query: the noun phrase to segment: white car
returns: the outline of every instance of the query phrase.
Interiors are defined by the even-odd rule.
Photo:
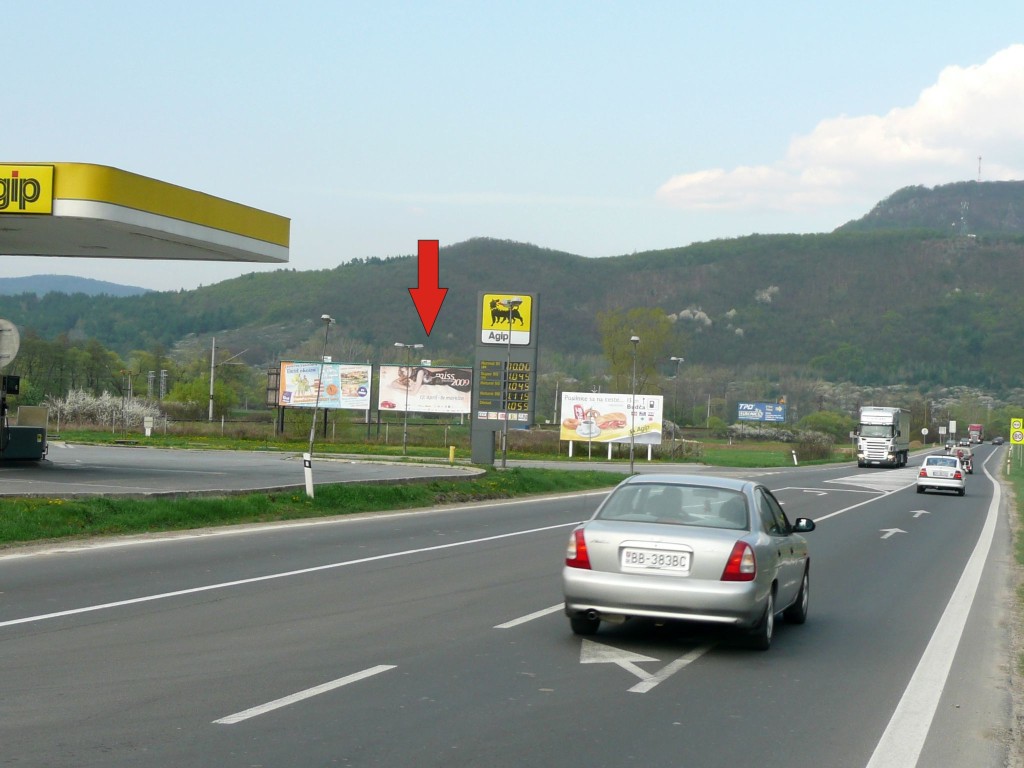
[[[958,456],[933,455],[925,458],[924,462],[921,466],[917,480],[917,493],[924,493],[927,489],[956,491],[960,496],[965,496],[966,486],[966,471]]]

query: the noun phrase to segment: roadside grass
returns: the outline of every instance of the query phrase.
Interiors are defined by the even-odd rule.
[[[749,440],[731,443],[725,439],[702,440],[700,455],[674,458],[656,455],[652,463],[675,465],[697,463],[715,466],[749,468],[792,466],[794,449],[800,464],[834,463],[853,460],[854,454],[849,446],[834,446],[830,454],[824,457],[802,455],[801,446],[791,443]],[[155,432],[150,438],[132,434],[126,437],[104,430],[66,429],[61,432],[61,441],[105,445],[129,444],[133,446],[159,448],[302,452],[308,449],[307,439],[254,437],[161,433]],[[404,459],[403,446],[371,441],[336,441],[317,438],[314,445],[315,453],[327,455],[340,454]],[[536,445],[533,450],[509,449],[507,456],[514,459],[556,461],[584,467],[589,461],[577,445],[577,455],[571,459],[555,441],[554,446]],[[406,453],[409,459],[449,459],[449,449],[441,440],[441,444],[429,445],[407,444]],[[628,446],[620,445],[612,460],[628,464]],[[469,449],[456,444],[456,460],[464,463],[468,460]],[[606,461],[606,446],[602,445],[600,449],[593,452],[593,461]],[[646,446],[637,446],[634,460],[646,462]]]
[[[1012,492],[1012,502],[1009,507],[1009,519],[1013,540],[1014,558],[1016,565],[1016,613],[1014,624],[1017,629],[1012,635],[1016,653],[1016,675],[1024,675],[1024,650],[1021,646],[1021,638],[1024,633],[1021,628],[1024,624],[1024,582],[1021,578],[1021,569],[1024,564],[1024,502],[1024,471],[1019,460],[1014,454],[1019,449],[1015,446],[1010,446],[1010,461],[998,469],[1006,479]]]
[[[515,451],[508,456],[523,459],[563,460],[567,468],[555,470],[520,468],[501,470],[489,467],[477,478],[398,484],[346,484],[318,486],[314,499],[308,499],[302,489],[285,492],[221,496],[187,496],[147,498],[103,497],[47,498],[0,498],[0,547],[50,540],[174,531],[226,525],[295,520],[366,512],[404,509],[550,493],[559,493],[612,487],[623,479],[622,473],[588,470],[586,459]],[[706,443],[700,463],[724,467],[752,468],[789,466],[792,462],[791,444],[748,441],[731,444],[723,441]],[[308,445],[295,439],[275,441],[233,436],[155,434],[148,438],[132,436],[131,445],[172,449],[304,451]],[[316,442],[316,453],[378,456],[392,460],[402,458],[401,447],[376,444]],[[126,439],[108,431],[62,430],[61,439],[68,442],[113,445]],[[448,461],[448,451],[443,447],[408,446],[409,461]],[[686,462],[660,460],[655,463],[685,471]],[[832,462],[851,459],[844,449],[833,453]],[[617,458],[616,463],[625,464],[629,458]]]
[[[509,498],[522,495],[580,491],[612,487],[624,478],[620,473],[513,468],[505,471],[490,469],[476,478],[401,484],[341,484],[316,487],[315,499],[308,499],[303,490],[266,494],[249,494],[215,497],[133,499],[117,497],[81,498],[0,498],[0,547],[47,540],[174,531],[237,524],[295,520],[377,511],[405,509],[455,503]]]

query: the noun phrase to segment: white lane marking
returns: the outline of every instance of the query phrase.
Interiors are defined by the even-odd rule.
[[[897,533],[907,533],[903,530],[898,528],[879,529],[883,534],[880,538],[883,540],[887,539],[891,537]]]
[[[383,554],[306,568],[196,587],[61,611],[9,620],[0,622],[0,628],[21,624],[41,621],[187,595],[257,583],[356,565],[483,543],[578,525],[578,521],[484,537],[460,542],[455,542]]]
[[[495,626],[494,629],[509,629],[556,612],[564,609],[564,603],[560,603],[555,605],[509,621]]]
[[[993,496],[981,534],[953,593],[908,685],[887,726],[866,768],[909,768],[916,766],[955,657],[994,537],[1001,496],[1000,485],[985,468],[986,475],[993,484]]]
[[[839,509],[833,512],[814,519],[815,522],[818,523],[831,518],[853,510],[865,505],[887,498],[888,494],[881,495],[872,495],[871,498],[848,507]],[[916,483],[915,483],[905,486],[905,488],[913,487]]]
[[[825,481],[823,482],[857,486],[881,492],[893,492],[902,489],[907,486],[907,481],[911,479],[916,480],[919,471],[919,467],[908,467],[908,468],[888,470],[880,473],[866,472]]]
[[[342,678],[307,689],[211,722],[215,724],[234,724],[298,702],[336,689],[395,668],[397,665],[379,665]]]

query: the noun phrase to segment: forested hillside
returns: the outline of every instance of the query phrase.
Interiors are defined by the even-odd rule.
[[[24,294],[0,299],[0,315],[42,338],[94,339],[125,356],[133,350],[203,348],[212,336],[230,338],[233,350],[247,350],[242,360],[262,366],[289,355],[318,336],[320,316],[326,312],[340,321],[333,337],[357,358],[384,359],[396,342],[423,342],[430,358],[458,362],[471,359],[479,291],[539,292],[541,357],[601,356],[600,314],[640,307],[657,308],[674,322],[672,348],[696,364],[735,367],[758,365],[806,371],[808,376],[871,385],[905,383],[917,386],[964,384],[998,390],[1017,387],[1024,378],[1024,357],[1015,353],[1024,332],[1020,285],[1024,285],[1024,236],[967,235],[942,229],[857,231],[853,223],[832,234],[752,236],[611,258],[590,259],[522,243],[481,239],[441,247],[440,283],[450,290],[430,337],[426,337],[407,290],[418,282],[415,257],[361,260],[318,271],[281,270],[245,276],[192,291],[160,292],[126,298]]]

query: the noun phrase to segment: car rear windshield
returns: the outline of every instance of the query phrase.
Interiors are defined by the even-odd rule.
[[[957,463],[957,459],[952,457],[948,458],[944,457],[929,457],[926,463],[930,466],[956,467]]]
[[[739,492],[712,487],[666,484],[640,484],[623,486],[615,490],[598,512],[596,519],[697,526],[743,530],[748,528],[748,513],[745,497]]]

